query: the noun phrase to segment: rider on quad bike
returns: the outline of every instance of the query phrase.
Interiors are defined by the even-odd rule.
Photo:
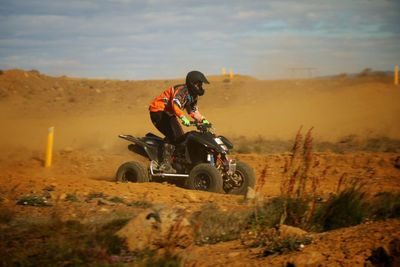
[[[116,180],[120,182],[147,182],[168,179],[183,183],[184,187],[195,190],[200,190],[219,193],[238,194],[246,194],[248,189],[255,187],[255,175],[251,167],[244,162],[229,157],[234,145],[225,137],[215,133],[212,126],[199,111],[197,107],[198,97],[204,94],[203,83],[209,83],[204,74],[198,71],[192,71],[187,74],[186,83],[170,87],[159,96],[154,99],[149,108],[152,121],[157,129],[165,135],[164,139],[150,132],[141,137],[124,134],[118,136],[130,142],[128,149],[136,154],[144,157],[149,161],[149,165],[136,161],[124,162],[118,169],[116,175]],[[195,126],[197,129],[184,133],[178,119],[186,126]],[[193,118],[193,122],[184,116],[184,109]]]
[[[181,84],[170,87],[163,92],[153,100],[149,107],[151,121],[159,131],[165,135],[166,141],[162,150],[162,158],[163,160],[160,167],[160,170],[172,173],[176,172],[171,165],[172,161],[172,156],[177,142],[184,132],[177,119],[178,117],[184,126],[190,126],[190,121],[184,114],[183,109],[196,121],[205,124],[210,124],[199,111],[197,105],[198,97],[204,95],[203,83],[209,84],[209,83],[204,74],[199,71],[191,71],[187,74],[185,84]]]

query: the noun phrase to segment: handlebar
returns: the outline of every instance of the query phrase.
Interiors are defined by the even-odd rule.
[[[206,127],[211,128],[211,123],[204,123],[197,121],[190,121],[190,126],[208,126]]]
[[[209,129],[212,129],[212,125],[211,123],[207,123],[207,124],[201,122],[195,121],[190,121],[190,125],[188,126],[195,126],[199,131],[204,132],[209,131]]]

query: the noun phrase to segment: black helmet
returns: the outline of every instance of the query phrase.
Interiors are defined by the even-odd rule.
[[[186,79],[186,84],[188,88],[190,93],[193,95],[197,95],[201,96],[204,94],[204,90],[202,87],[202,83],[204,83],[209,84],[209,83],[204,74],[198,71],[191,71],[187,74]]]

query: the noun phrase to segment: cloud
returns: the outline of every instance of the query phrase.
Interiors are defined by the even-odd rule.
[[[256,73],[261,77],[276,77],[280,75],[270,75],[279,65],[281,70],[294,64],[315,65],[325,74],[340,69],[351,71],[362,65],[388,66],[399,57],[400,32],[398,11],[400,6],[399,1],[371,1],[365,0],[343,1],[323,1],[313,0],[301,1],[283,0],[227,1],[161,0],[141,1],[119,0],[74,0],[68,1],[46,0],[3,0],[0,9],[0,68],[26,66],[28,61],[50,74],[62,67],[57,62],[66,63],[62,70],[67,74],[80,72],[82,76],[102,76],[107,77],[129,75],[123,78],[179,77],[187,69],[199,68],[208,73],[218,73],[221,66],[232,66],[239,72]],[[45,61],[30,61],[42,57]],[[326,68],[326,61],[333,62]],[[265,70],[264,75],[259,66]]]

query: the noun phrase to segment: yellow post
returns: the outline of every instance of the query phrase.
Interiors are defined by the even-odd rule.
[[[48,128],[47,146],[46,153],[45,163],[45,167],[51,167],[52,159],[53,146],[54,136],[54,127],[50,127],[51,128]]]
[[[395,85],[399,85],[399,67],[400,66],[396,65],[394,71],[394,83]]]
[[[230,79],[233,79],[234,75],[232,69],[233,68],[230,68],[229,75]]]
[[[226,74],[226,69],[223,67],[221,70],[222,75],[225,76]]]

